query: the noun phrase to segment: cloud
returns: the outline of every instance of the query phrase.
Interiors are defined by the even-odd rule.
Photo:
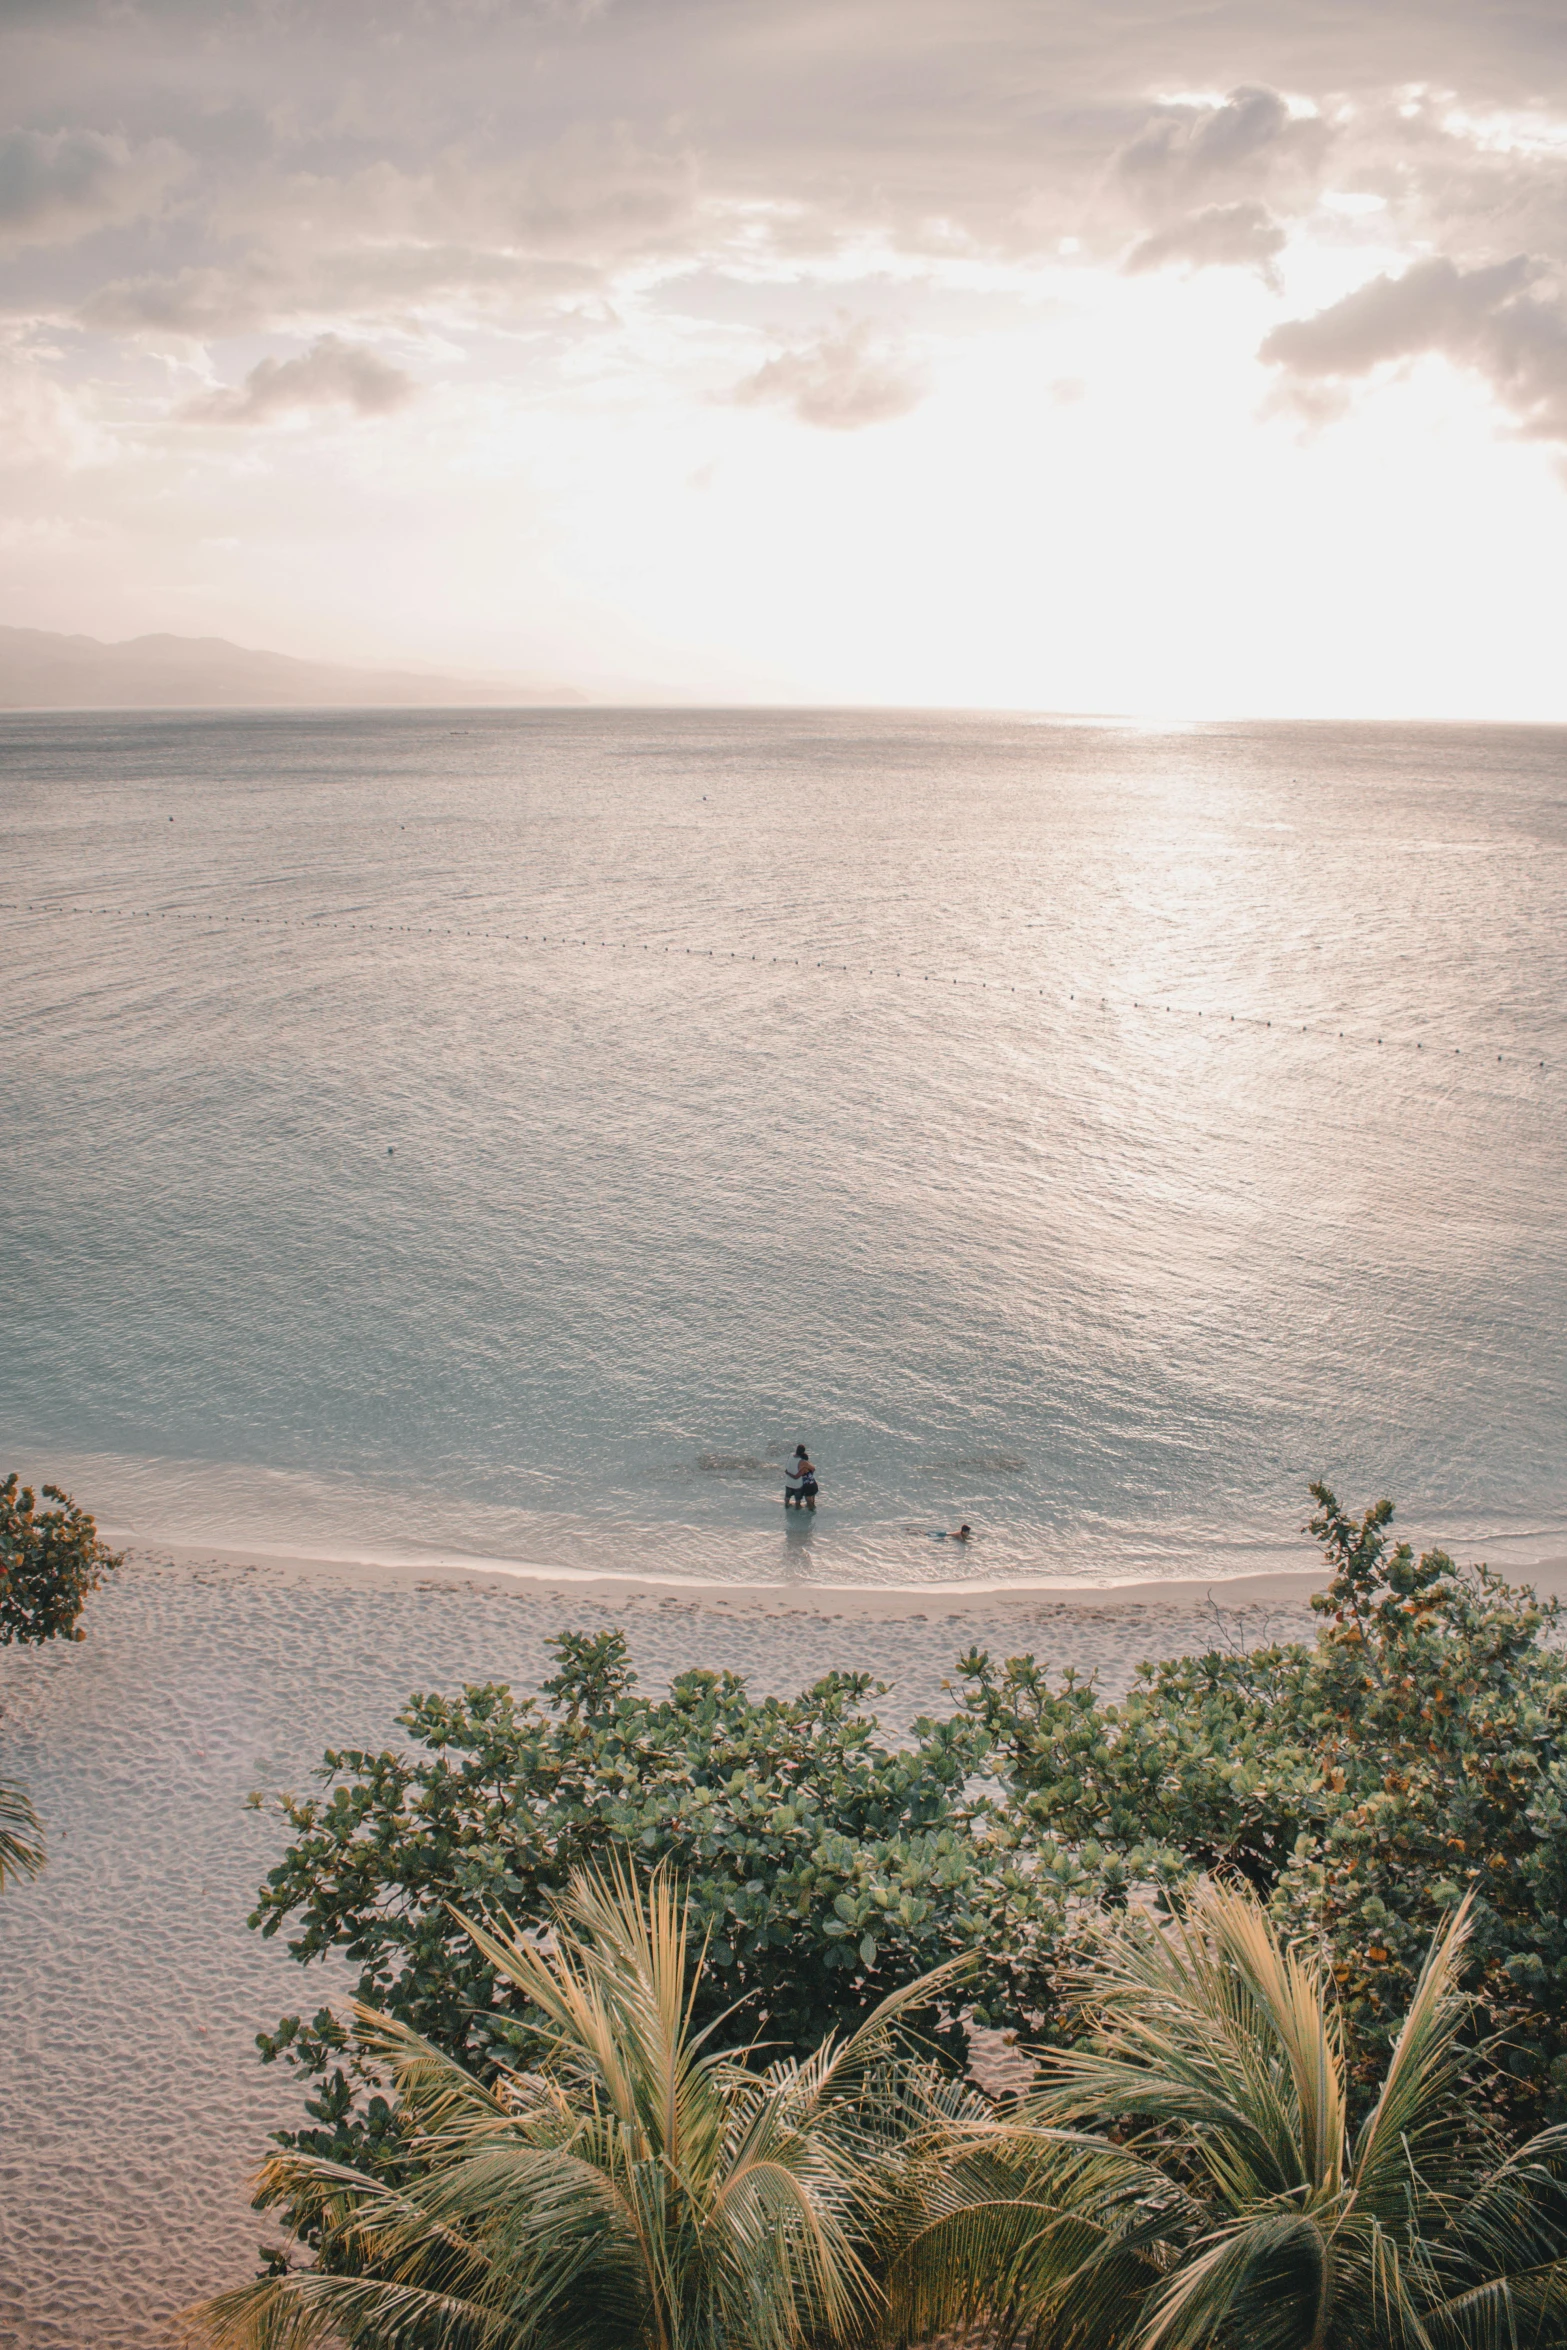
[[[347,0],[331,11],[234,0],[214,19],[193,0],[104,1],[61,44],[19,32],[12,46],[17,84],[39,108],[75,103],[88,121],[126,118],[190,166],[190,202],[118,242],[106,267],[95,248],[31,282],[26,314],[138,339],[338,330],[367,339],[408,327],[531,329],[592,295],[614,300],[675,274],[722,269],[758,282],[845,285],[876,266],[934,275],[990,259],[1022,276],[1074,236],[1088,268],[1134,252],[1135,268],[1241,266],[1266,272],[1277,246],[1261,211],[1290,233],[1314,202],[1329,159],[1339,187],[1385,194],[1393,248],[1496,253],[1486,236],[1448,234],[1448,212],[1515,211],[1502,249],[1556,250],[1546,215],[1567,240],[1562,150],[1511,151],[1491,117],[1459,118],[1435,87],[1460,88],[1468,51],[1496,104],[1550,90],[1549,61],[1520,17],[1480,33],[1463,21],[1431,26],[1429,1],[1389,0],[1346,41],[1337,0],[1300,0],[1262,21],[1240,0],[1153,11],[1141,0],[1085,0],[1055,11],[1021,0],[737,0],[715,14],[708,0],[580,7],[565,0]],[[75,130],[13,137],[55,140],[106,202],[103,171],[153,151]],[[1148,98],[1149,90],[1224,92],[1242,59],[1248,77],[1225,96]],[[1318,218],[1316,229],[1352,241],[1354,227]]]
[[[1127,256],[1123,267],[1134,275],[1182,263],[1194,269],[1218,266],[1256,267],[1270,285],[1277,283],[1276,261],[1287,241],[1286,232],[1264,204],[1250,199],[1229,204],[1205,207],[1142,239]]]
[[[92,426],[79,400],[57,384],[29,353],[0,350],[0,469],[8,473],[74,470],[105,459],[112,453],[106,436]]]
[[[1465,270],[1444,256],[1421,261],[1399,275],[1382,275],[1313,317],[1284,323],[1261,346],[1260,357],[1305,387],[1366,376],[1380,366],[1432,353],[1481,373],[1527,437],[1567,443],[1567,309],[1545,261],[1518,254],[1497,264]]]
[[[289,411],[344,405],[360,416],[382,416],[406,404],[416,389],[413,378],[366,347],[327,333],[306,352],[288,361],[266,358],[249,372],[242,387],[218,390],[188,405],[183,413],[188,421],[243,426],[260,424]]]
[[[639,144],[622,125],[573,127],[524,155],[481,163],[455,143],[415,169],[387,156],[348,170],[272,171],[215,196],[206,227],[221,256],[116,277],[89,290],[76,308],[76,320],[94,330],[154,341],[169,337],[200,341],[240,333],[297,330],[327,319],[405,326],[437,313],[452,322],[514,320],[604,292],[615,273],[687,266],[691,255],[722,239],[721,206],[704,215],[691,156]]]
[[[283,291],[274,273],[254,260],[236,268],[190,267],[169,275],[150,274],[111,281],[97,289],[79,308],[80,323],[112,334],[163,335],[200,339],[258,329]]]
[[[804,346],[778,355],[736,386],[730,397],[740,405],[781,405],[791,408],[800,421],[826,430],[855,430],[901,417],[918,405],[926,390],[922,377],[879,339],[871,321],[842,322]]]
[[[341,247],[362,239],[370,249],[407,243],[535,255],[589,255],[595,260],[669,250],[670,240],[688,233],[699,208],[698,168],[692,153],[667,140],[639,138],[624,121],[574,122],[550,136],[538,134],[500,156],[486,156],[474,138],[452,140],[412,162],[389,152],[345,171],[319,168],[272,175],[259,218],[254,189],[239,189],[222,223],[237,234],[260,227],[284,246]]]
[[[47,132],[17,128],[0,135],[0,240],[12,247],[71,242],[103,227],[126,223],[158,211],[170,187],[188,170],[188,160],[175,143],[162,137],[135,148],[122,137],[80,128]]]
[[[558,308],[604,287],[604,271],[568,258],[545,258],[412,240],[292,254],[275,246],[227,265],[191,266],[169,274],[152,273],[113,280],[92,291],[75,312],[76,322],[101,332],[149,342],[210,340],[240,334],[308,329],[320,319],[350,317],[403,330],[415,329],[433,311],[461,322],[513,319],[530,310]]]
[[[1191,103],[1163,108],[1115,157],[1115,175],[1145,208],[1157,214],[1172,206],[1186,207],[1192,195],[1238,184],[1252,189],[1281,178],[1309,177],[1318,170],[1334,133],[1318,114],[1296,114],[1276,89],[1246,86],[1235,89],[1221,104]]]

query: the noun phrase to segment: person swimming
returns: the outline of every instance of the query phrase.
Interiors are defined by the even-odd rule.
[[[936,1530],[933,1534],[932,1539],[966,1542],[972,1538],[972,1527],[966,1522],[962,1522],[958,1528],[950,1530]]]

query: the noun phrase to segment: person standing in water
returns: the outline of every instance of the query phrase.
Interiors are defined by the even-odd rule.
[[[808,1503],[813,1506],[818,1489],[815,1470],[804,1445],[796,1446],[794,1457],[785,1468],[785,1506],[803,1507]]]

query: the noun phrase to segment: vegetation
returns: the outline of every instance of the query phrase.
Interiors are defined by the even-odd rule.
[[[560,1636],[556,1672],[533,1701],[494,1685],[409,1701],[410,1753],[329,1753],[320,1795],[282,1800],[292,1837],[251,1921],[306,1962],[337,1949],[359,1966],[359,2018],[288,2016],[260,2045],[303,2069],[309,2127],[282,2135],[262,2190],[319,2258],[210,2308],[218,2342],[307,2342],[329,2325],[366,2346],[597,2344],[602,2327],[667,2350],[736,2333],[767,2343],[918,2339],[963,2324],[1033,2350],[1301,2350],[1561,2342],[1567,2324],[1567,1681],[1555,1605],[1392,1539],[1387,1502],[1352,1520],[1320,1485],[1310,1526],[1325,1556],[1317,1638],[1144,1665],[1122,1701],[1027,1658],[965,1657],[950,1714],[893,1743],[875,1719],[878,1683],[835,1673],[794,1699],[754,1699],[735,1675],[688,1673],[660,1700],[641,1693],[622,1636]],[[567,1978],[580,2039],[592,1981],[598,2065],[641,2063],[630,1927],[607,1922],[614,1901],[701,1948],[678,2009],[679,2078],[705,2082],[707,2185],[674,2163],[646,2095],[619,2083],[665,2201],[640,2229],[610,2092],[567,2032]],[[792,2219],[748,2220],[766,2286],[694,2216],[762,2115],[797,2151]],[[1039,2093],[993,2107],[963,2084],[964,2017],[1013,2026],[1043,2052]],[[623,2215],[594,2233],[549,2166],[593,2143],[601,2210]],[[388,2295],[444,2293],[450,2322],[425,2301],[399,2332]],[[916,2009],[930,2040],[920,2059],[885,2036]],[[590,2240],[617,2281],[577,2300]],[[807,2132],[796,2099],[828,2074],[836,2085]],[[668,2056],[671,1943],[658,1962]]]
[[[1313,1602],[1324,1623],[1316,1644],[1207,1655],[1143,1668],[1127,1701],[1110,1706],[1079,1686],[1053,1690],[1032,1660],[968,1659],[969,1708],[994,1741],[992,1760],[1036,1838],[1078,1849],[1093,1838],[1125,1854],[1138,1838],[1168,1845],[1184,1869],[1238,1873],[1300,1930],[1321,1935],[1332,1952],[1359,2091],[1378,2075],[1431,1938],[1468,1893],[1481,2026],[1506,2034],[1501,2066],[1489,2089],[1519,2129],[1567,2111],[1567,1663],[1554,1641],[1560,1610],[1435,1550],[1420,1558],[1388,1538],[1391,1504],[1379,1502],[1356,1524],[1320,1484],[1310,1528],[1324,1549],[1328,1586]]]
[[[39,1645],[54,1638],[83,1639],[78,1622],[87,1594],[121,1561],[98,1537],[95,1519],[55,1486],[43,1487],[43,1500],[56,1506],[40,1510],[33,1489],[22,1487],[14,1471],[0,1485],[0,1644]],[[24,1791],[0,1782],[0,1888],[12,1877],[37,1875],[45,1860],[41,1825]]]
[[[889,1996],[851,2035],[767,2064],[696,2026],[707,1956],[692,1948],[691,1911],[664,1870],[642,1881],[629,1859],[574,1881],[544,1941],[470,1924],[466,1930],[516,1996],[510,2059],[479,2077],[395,2019],[358,2009],[358,2034],[392,2075],[410,2175],[400,2183],[296,2149],[273,2156],[260,2177],[258,2203],[285,2212],[313,2261],[274,2255],[270,2275],[204,2304],[191,2321],[212,2350],[393,2350],[730,2350],[927,2342],[955,2330],[1034,2350],[1546,2350],[1567,2324],[1567,2127],[1509,2152],[1475,2111],[1460,1973],[1471,1927],[1465,1901],[1431,1946],[1368,2113],[1354,2124],[1336,1988],[1320,1953],[1285,1943],[1250,1888],[1201,1887],[1161,1926],[1138,1908],[1111,1923],[1072,1983],[1082,2037],[1048,2056],[1038,2093],[998,2109],[899,2038],[900,2020],[941,1987],[927,1978]]]
[[[81,1640],[79,1620],[87,1595],[99,1585],[105,1572],[120,1566],[122,1559],[100,1540],[94,1518],[55,1485],[42,1488],[43,1500],[56,1506],[40,1510],[33,1488],[22,1487],[14,1471],[0,1485],[0,1644],[38,1645],[53,1639]]]
[[[29,1799],[22,1790],[0,1783],[0,1888],[14,1877],[33,1877],[43,1868],[45,1857],[40,1823]]]
[[[617,1849],[679,1874],[707,1949],[696,2018],[736,2046],[764,2033],[772,2046],[805,2055],[831,2031],[852,2031],[885,1995],[957,1957],[982,1952],[972,1991],[983,2019],[1015,2025],[1044,2012],[1068,1903],[1115,1892],[1126,1871],[1092,1852],[1019,1853],[1020,1826],[990,1802],[977,1778],[989,1739],[969,1717],[915,1724],[906,1747],[885,1739],[866,1701],[882,1692],[866,1675],[832,1674],[794,1700],[752,1699],[736,1675],[689,1672],[659,1701],[638,1690],[622,1634],[558,1638],[559,1669],[536,1702],[494,1685],[470,1688],[457,1700],[417,1695],[400,1717],[423,1751],[328,1754],[328,1794],[282,1803],[295,1839],[264,1885],[252,1923],[269,1935],[291,1926],[290,1950],[302,1963],[338,1949],[359,1966],[357,1996],[480,2072],[504,2049],[513,1990],[457,1911],[534,1927],[576,1870]],[[309,2023],[293,2015],[260,2039],[263,2055],[299,2064],[310,2086],[311,2123],[292,2143],[343,2162],[398,2164],[402,2148],[372,2066],[342,2019],[322,2008]],[[951,2050],[963,2036],[950,2017],[943,2028]]]
[[[320,2250],[312,2266],[277,2271],[193,2313],[215,2350],[303,2350],[312,2343],[490,2346],[572,2345],[574,2350],[789,2350],[797,2343],[863,2339],[874,2327],[880,2297],[868,2255],[910,2137],[982,2119],[980,2100],[950,2087],[939,2069],[900,2050],[895,2029],[904,2011],[939,1988],[927,1978],[881,2001],[853,2034],[768,2064],[724,2050],[698,2023],[709,1952],[692,1948],[692,1910],[662,1869],[645,1883],[625,1860],[602,1876],[582,1875],[553,1907],[549,1944],[471,1924],[464,1930],[518,2000],[511,2061],[478,2078],[404,2024],[360,2008],[359,2031],[396,2080],[399,2125],[418,2161],[403,2188],[299,2150],[275,2156],[261,2176],[259,2201],[286,2210]]]
[[[964,1658],[954,1712],[893,1744],[871,1710],[882,1689],[863,1675],[834,1674],[793,1700],[752,1698],[738,1676],[688,1673],[659,1701],[640,1692],[622,1635],[562,1635],[540,1700],[493,1685],[412,1700],[401,1717],[417,1751],[329,1754],[326,1794],[283,1802],[293,1841],[263,1888],[253,1922],[304,1961],[341,1949],[360,1967],[357,1994],[480,2070],[503,2041],[511,1994],[452,1916],[452,1904],[528,1926],[579,1867],[616,1847],[679,1872],[710,1945],[700,2014],[741,2042],[759,2030],[801,2053],[864,2016],[884,1993],[967,1951],[982,1954],[969,1994],[978,2020],[1045,2035],[1062,2028],[1058,1972],[1081,1917],[1120,1906],[1134,1885],[1167,1890],[1202,1872],[1240,1878],[1333,1952],[1354,2096],[1370,2094],[1432,1937],[1468,1893],[1478,2029],[1505,2035],[1485,2093],[1516,2132],[1567,2113],[1567,1667],[1555,1642],[1557,1610],[1487,1574],[1391,1541],[1387,1502],[1353,1522],[1320,1485],[1312,1525],[1328,1570],[1316,1642],[1209,1653],[1145,1667],[1120,1703],[1031,1659]],[[398,2157],[388,2106],[344,2021],[324,2008],[262,2036],[263,2055],[300,2065],[310,2094],[302,2146],[352,2162]],[[944,2044],[956,2056],[962,2035],[949,2015]]]
[[[1206,1886],[1162,1929],[1137,1912],[1112,1925],[1080,1981],[1087,2039],[1047,2058],[1045,2086],[1014,2116],[946,2127],[939,2162],[924,2167],[891,2268],[893,2335],[910,2341],[976,2322],[1002,2341],[1073,2350],[1444,2350],[1451,2345],[1556,2345],[1567,2317],[1567,2128],[1552,2129],[1510,2154],[1475,2116],[1460,1975],[1470,1933],[1470,1901],[1450,1916],[1425,1959],[1369,2111],[1353,2128],[1339,2009],[1329,1968],[1314,1951],[1286,1947],[1254,1893]]]

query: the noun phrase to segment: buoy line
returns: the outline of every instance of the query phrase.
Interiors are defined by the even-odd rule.
[[[826,958],[796,957],[636,940],[583,937],[577,931],[523,934],[442,924],[395,924],[333,916],[231,915],[180,907],[159,909],[70,905],[59,901],[0,901],[0,909],[55,919],[118,919],[130,922],[188,922],[216,928],[353,932],[396,938],[455,938],[563,952],[574,950],[673,956],[889,980],[897,983],[1045,999],[1061,1007],[1060,992],[1022,983],[990,982],[896,965],[863,965]],[[1216,1027],[1234,1025],[1262,1031],[1316,1036],[1356,1048],[1429,1056],[1434,1063],[1453,1056],[1488,1062],[1490,1048],[1450,1046],[1440,1041],[1355,1033],[1320,1021],[1308,1023],[1180,1005],[1163,998],[1094,997],[1091,991],[1069,991],[1065,1003],[1116,1013],[1135,1012],[1178,1017]],[[1547,1069],[1547,1058],[1516,1050],[1496,1053],[1495,1062],[1528,1068]]]

